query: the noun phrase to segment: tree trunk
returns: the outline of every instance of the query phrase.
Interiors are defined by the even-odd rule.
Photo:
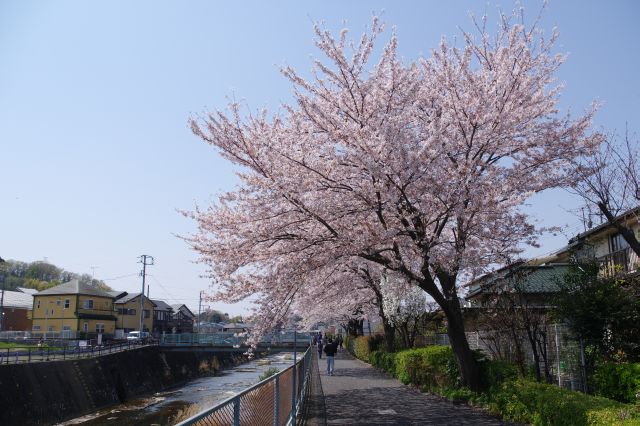
[[[451,346],[453,350],[460,372],[463,384],[472,390],[477,392],[482,390],[484,386],[482,382],[479,366],[475,359],[466,339],[462,315],[460,309],[448,309],[445,312],[448,322],[448,334]],[[457,300],[451,302],[457,304]]]
[[[640,242],[636,237],[634,232],[629,226],[623,225],[622,220],[616,221],[614,216],[605,203],[599,202],[598,206],[601,212],[604,214],[607,219],[622,236],[629,245],[630,248],[634,251],[636,255],[640,257]]]
[[[528,338],[532,351],[534,359],[534,365],[536,377],[536,381],[541,382],[542,380],[542,375],[540,367],[540,356],[538,352],[536,331],[531,329],[529,326],[526,330]]]
[[[383,317],[383,323],[385,342],[385,350],[388,352],[394,352],[395,348],[395,327],[389,323],[387,319]]]

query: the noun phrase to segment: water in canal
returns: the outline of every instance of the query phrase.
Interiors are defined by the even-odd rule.
[[[274,367],[282,371],[293,363],[293,353],[281,352],[218,372],[216,376],[199,378],[192,381],[182,387],[171,391],[154,394],[153,396],[138,399],[59,424],[58,426],[80,425],[87,426],[149,426],[153,425],[164,426],[173,425],[194,415],[234,395],[258,382],[259,376],[269,368]],[[265,360],[271,361],[266,365]]]

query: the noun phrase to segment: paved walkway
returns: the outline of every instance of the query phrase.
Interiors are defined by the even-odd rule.
[[[326,357],[318,360],[321,384],[325,399],[327,425],[471,425],[484,426],[506,424],[479,410],[463,405],[456,405],[435,396],[421,393],[363,362],[354,358],[343,349],[336,356],[334,376],[328,376],[326,372]]]

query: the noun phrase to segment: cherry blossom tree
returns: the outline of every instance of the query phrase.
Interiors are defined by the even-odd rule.
[[[282,72],[293,84],[295,103],[283,105],[281,114],[245,112],[238,103],[190,122],[194,133],[218,149],[221,155],[239,167],[242,184],[207,208],[185,213],[197,221],[198,233],[185,238],[221,284],[216,297],[232,303],[259,294],[254,319],[260,332],[296,308],[301,317],[315,302],[313,294],[327,291],[339,296],[346,305],[354,305],[362,296],[357,284],[348,279],[326,279],[345,265],[364,262],[403,276],[404,281],[425,291],[440,307],[447,319],[449,336],[464,383],[472,389],[481,389],[480,375],[465,336],[457,286],[468,276],[521,251],[521,244],[535,244],[539,232],[519,208],[531,194],[573,182],[572,165],[581,154],[593,152],[601,138],[588,133],[594,107],[575,119],[558,114],[557,105],[562,88],[553,77],[564,58],[551,52],[557,33],[546,39],[536,25],[524,26],[519,10],[509,15],[502,15],[495,36],[489,33],[484,19],[477,23],[477,34],[463,33],[463,46],[456,48],[444,39],[430,57],[405,63],[397,55],[397,36],[393,33],[374,62],[374,47],[384,28],[376,18],[358,43],[348,43],[346,29],[336,36],[316,25],[316,45],[327,60],[315,60],[313,78],[306,79],[289,67]]]
[[[420,288],[404,281],[402,277],[394,277],[387,273],[383,273],[380,282],[380,288],[382,296],[382,309],[386,319],[393,327],[399,331],[405,348],[409,348],[413,347],[417,331],[423,317],[427,311],[426,293]]]

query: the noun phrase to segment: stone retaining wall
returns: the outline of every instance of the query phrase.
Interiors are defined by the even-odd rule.
[[[210,375],[222,368],[245,361],[239,354],[221,353],[163,351],[160,347],[152,346],[88,359],[22,364],[0,365],[0,425],[48,425],[93,412],[99,409],[145,395],[173,388],[201,376]]]

